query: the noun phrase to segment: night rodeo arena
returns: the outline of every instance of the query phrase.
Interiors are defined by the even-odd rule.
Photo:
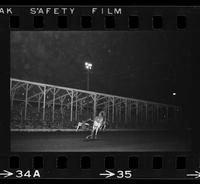
[[[69,32],[49,31],[12,31],[11,36],[11,67],[10,90],[10,106],[11,110],[10,119],[11,151],[16,152],[150,152],[191,151],[191,129],[190,122],[186,114],[187,98],[187,84],[190,79],[189,68],[189,62],[183,46],[183,40],[188,39],[184,33],[170,33],[155,34],[151,32],[108,32],[104,31],[89,32],[73,31]],[[189,42],[185,47],[189,46]]]

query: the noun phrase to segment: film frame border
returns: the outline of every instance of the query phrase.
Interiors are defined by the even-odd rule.
[[[44,172],[42,177],[47,178],[54,173],[56,178],[95,178],[101,172],[105,169],[105,157],[110,156],[114,156],[115,159],[114,168],[108,168],[109,170],[130,169],[128,162],[128,158],[133,156],[139,158],[138,163],[138,168],[136,168],[136,178],[132,179],[145,178],[175,178],[173,179],[182,178],[187,173],[193,172],[193,168],[199,168],[199,150],[195,151],[192,148],[192,152],[164,153],[159,152],[155,153],[122,152],[104,153],[93,152],[91,153],[74,153],[70,152],[66,153],[38,153],[34,152],[24,153],[17,153],[9,151],[10,140],[9,127],[5,125],[8,139],[8,144],[4,143],[7,149],[3,150],[10,155],[9,156],[3,153],[1,157],[1,162],[9,171],[13,161],[10,162],[10,157],[15,156],[14,162],[16,162],[18,155],[20,159],[18,168],[14,166],[13,171],[17,168],[29,169],[33,168],[34,158],[36,156],[43,157],[42,161],[44,166],[42,169]],[[7,32],[12,31],[32,30],[37,31],[57,30],[62,31],[78,30],[85,31],[91,30],[92,31],[98,30],[109,31],[127,30],[130,31],[141,31],[145,30],[150,31],[170,30],[183,31],[199,31],[200,27],[198,23],[200,16],[199,7],[195,8],[189,7],[161,7],[161,9],[158,7],[122,7],[128,11],[122,15],[92,15],[88,14],[88,10],[92,7],[76,7],[79,11],[77,15],[71,16],[70,15],[64,16],[62,15],[58,17],[66,17],[69,22],[66,28],[59,28],[58,25],[59,20],[57,15],[50,15],[38,16],[26,15],[27,11],[31,6],[26,7],[12,7],[16,9],[16,13],[12,16],[0,16],[0,25],[3,31]],[[66,169],[56,168],[56,163],[57,155],[66,156],[67,160]],[[90,157],[91,161],[91,168],[81,168],[81,155]],[[154,162],[153,159],[154,156],[161,158],[163,167],[160,169],[153,169]],[[177,17],[181,18],[186,17],[186,25],[179,29],[177,26]],[[138,22],[136,27],[129,27],[130,16],[136,18]],[[180,160],[178,165],[176,162],[176,158],[185,158],[185,164],[183,167]],[[107,18],[112,25],[113,24],[113,17],[115,26],[105,27]],[[39,19],[39,26],[34,29],[34,21]],[[86,27],[82,27],[81,23],[84,16],[86,23]],[[154,29],[153,24],[157,24],[159,26]],[[98,160],[99,164],[94,164],[94,160]],[[87,28],[88,19],[91,25]],[[77,176],[77,170],[79,167],[79,176]],[[10,77],[6,73],[6,79]],[[98,171],[100,164],[102,169]],[[46,6],[39,6],[44,8]],[[55,6],[48,6],[53,8]],[[7,79],[3,82],[6,83]]]

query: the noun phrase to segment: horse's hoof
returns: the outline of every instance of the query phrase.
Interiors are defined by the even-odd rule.
[[[86,139],[91,139],[91,136],[87,136]]]

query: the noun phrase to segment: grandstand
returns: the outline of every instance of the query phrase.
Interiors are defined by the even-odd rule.
[[[169,129],[177,126],[175,125],[180,122],[181,114],[181,107],[173,105],[166,104],[119,96],[77,89],[46,84],[11,78],[10,83],[11,118],[11,130],[20,130],[24,129],[33,130],[44,129],[53,130],[57,129],[64,130],[74,130],[77,122],[78,121],[86,120],[88,118],[93,118],[99,111],[104,110],[106,111],[106,117],[109,122],[109,129]]]

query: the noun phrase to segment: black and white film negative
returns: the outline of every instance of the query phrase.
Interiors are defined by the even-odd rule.
[[[191,179],[198,180],[200,176],[200,169],[198,135],[198,122],[195,118],[196,108],[192,93],[193,81],[198,87],[198,80],[193,78],[193,68],[195,68],[195,62],[199,60],[200,26],[200,7],[182,7],[108,6],[21,6],[1,6],[0,10],[1,70],[1,91],[2,95],[0,128],[1,134],[0,179],[47,179],[87,179],[91,178],[100,179],[106,178],[115,179]]]

